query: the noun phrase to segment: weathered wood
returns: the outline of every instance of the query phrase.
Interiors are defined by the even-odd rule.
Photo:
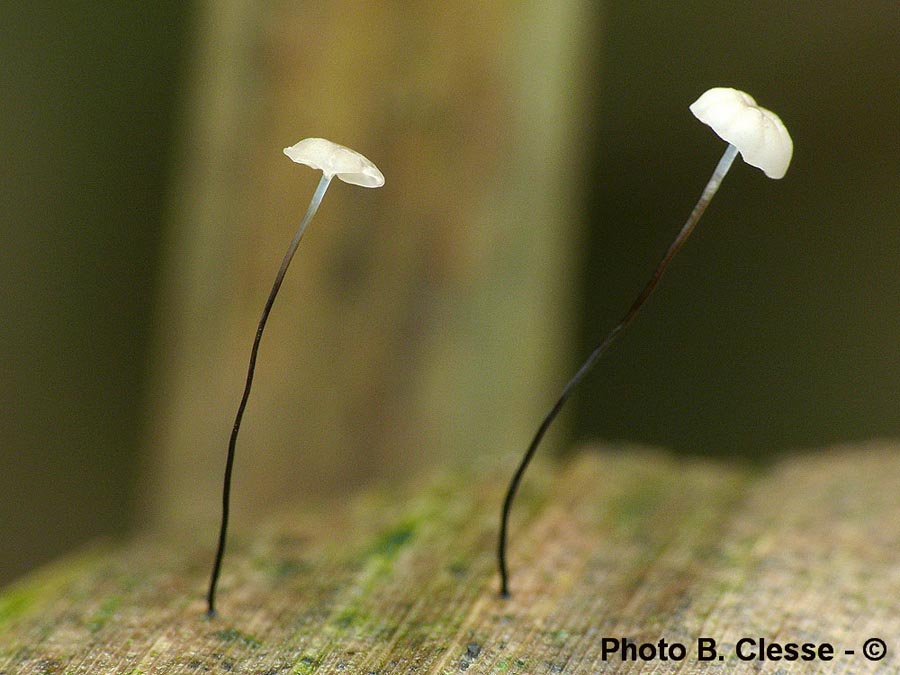
[[[431,480],[428,485],[360,495],[342,506],[276,518],[252,538],[235,544],[222,580],[219,618],[205,620],[203,598],[210,551],[146,540],[123,547],[101,546],[38,572],[0,595],[0,674],[247,673],[497,673],[704,672],[897,672],[900,665],[900,525],[896,501],[900,490],[900,445],[874,443],[790,457],[765,470],[638,450],[583,454],[562,466],[543,464],[526,481],[513,526],[513,599],[499,600],[493,558],[497,511],[503,483],[462,474]],[[739,662],[734,656],[734,644],[742,637],[835,644],[834,662]],[[601,659],[602,637],[625,637],[641,642],[681,642],[689,646],[686,660],[633,663]],[[727,659],[709,665],[697,663],[696,638],[715,637]],[[882,637],[891,651],[883,662],[869,662],[860,651],[869,637]]]

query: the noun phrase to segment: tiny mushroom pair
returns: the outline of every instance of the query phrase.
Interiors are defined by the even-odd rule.
[[[596,348],[567,384],[539,426],[511,480],[502,505],[497,552],[501,596],[509,597],[509,576],[506,556],[508,523],[513,501],[522,478],[544,435],[569,397],[622,330],[628,326],[658,284],[670,262],[686,241],[710,202],[739,152],[749,165],[760,168],[769,178],[780,179],[785,175],[792,156],[793,143],[785,127],[776,114],[757,105],[754,99],[742,91],[721,87],[708,90],[689,108],[699,120],[712,128],[728,145],[692,212],[656,268],[652,276],[625,315]],[[229,510],[231,481],[237,437],[251,388],[259,346],[268,317],[291,260],[309,223],[316,212],[333,177],[354,185],[372,188],[384,185],[384,176],[372,162],[355,151],[321,138],[309,138],[283,150],[284,154],[294,161],[322,171],[322,177],[283,259],[264,307],[251,350],[246,382],[231,434],[226,461],[222,498],[222,515],[217,549],[207,595],[207,617],[215,616],[215,595],[225,549]]]

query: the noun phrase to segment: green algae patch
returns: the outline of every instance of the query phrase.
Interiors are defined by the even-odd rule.
[[[317,671],[321,665],[321,661],[311,656],[306,655],[306,656],[301,657],[294,667],[292,673],[295,675],[309,675]]]
[[[257,638],[251,635],[248,635],[234,628],[217,631],[215,634],[216,637],[226,643],[237,643],[253,649],[261,647],[263,643]]]
[[[405,547],[413,540],[416,528],[415,522],[411,521],[405,521],[405,522],[381,534],[370,549],[367,557],[380,557],[387,560],[395,558],[400,552]]]
[[[258,557],[253,560],[253,567],[277,582],[310,573],[315,567],[309,562],[304,560],[292,558],[274,559],[269,559],[262,557]]]
[[[342,630],[348,630],[366,621],[368,617],[367,617],[361,612],[351,607],[340,612],[333,621],[333,624],[338,628]]]
[[[103,601],[98,609],[88,621],[87,626],[90,632],[94,633],[100,630],[118,610],[123,602],[119,596],[112,596],[107,598]]]
[[[2,626],[11,620],[25,614],[34,603],[40,594],[38,589],[30,587],[13,588],[0,598],[0,626]]]
[[[82,553],[69,556],[56,563],[51,564],[18,580],[0,592],[0,630],[17,620],[30,616],[43,605],[56,599],[77,579],[88,573],[95,573],[99,562],[109,554],[106,546],[100,546]]]

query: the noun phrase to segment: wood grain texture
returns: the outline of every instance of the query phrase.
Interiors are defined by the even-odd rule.
[[[493,553],[501,485],[459,474],[401,490],[363,493],[340,506],[273,519],[250,540],[236,543],[225,565],[218,618],[203,619],[203,596],[210,551],[143,540],[120,548],[101,546],[35,573],[0,595],[0,674],[273,673],[814,673],[891,673],[900,669],[900,524],[896,501],[900,490],[900,455],[897,443],[875,443],[791,456],[766,469],[675,458],[664,453],[637,449],[583,453],[562,465],[540,464],[524,486],[512,528],[513,599],[498,599]],[[838,651],[832,663],[738,662],[732,651],[741,637],[834,644]],[[627,637],[639,642],[681,642],[689,646],[685,661],[622,662],[602,659],[602,637]],[[726,658],[711,664],[698,663],[694,643],[701,636],[716,638]],[[884,638],[890,652],[882,662],[867,662],[860,650],[869,637]]]

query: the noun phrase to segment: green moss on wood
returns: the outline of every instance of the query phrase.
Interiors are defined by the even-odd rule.
[[[396,526],[382,533],[377,539],[371,549],[367,552],[366,556],[378,556],[387,561],[392,559],[408,544],[413,540],[416,526],[413,521],[407,521]]]
[[[257,638],[251,635],[246,634],[235,628],[230,628],[224,630],[216,631],[215,636],[220,640],[226,643],[238,643],[253,649],[261,647],[263,643]]]

